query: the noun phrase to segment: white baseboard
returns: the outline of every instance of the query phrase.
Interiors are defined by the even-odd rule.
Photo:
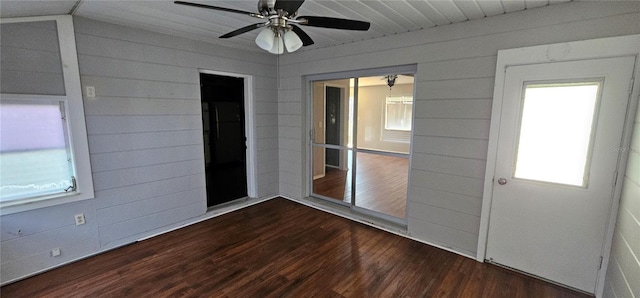
[[[303,200],[299,200],[280,195],[280,197],[308,206],[312,208],[332,214],[367,225],[393,234],[409,239],[428,245],[465,257],[476,260],[476,256],[457,251],[445,246],[444,246],[421,239],[413,237],[406,232],[408,231],[402,231],[398,229],[394,229],[392,226],[387,227],[383,225],[370,222],[361,218],[355,217],[353,215],[340,212],[324,206]]]
[[[181,223],[177,223],[177,226],[169,225],[164,228],[167,228],[158,232],[133,241],[120,244],[116,246],[105,248],[101,248],[96,251],[83,256],[66,261],[37,271],[32,273],[9,280],[0,282],[0,286],[2,286],[40,274],[84,259],[88,258],[128,245],[151,238],[179,229],[191,225],[219,216],[244,208],[282,196],[276,195],[273,196],[267,197],[252,200],[252,198],[239,204],[226,206],[222,208],[209,211],[200,216],[185,220]]]

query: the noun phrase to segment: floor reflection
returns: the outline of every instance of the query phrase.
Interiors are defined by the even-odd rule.
[[[364,153],[357,153],[356,190],[356,206],[393,216],[399,218],[405,218],[409,162],[408,158]],[[351,202],[352,174],[351,169],[343,170],[330,167],[326,167],[325,176],[314,180],[313,185],[314,193],[345,202]]]

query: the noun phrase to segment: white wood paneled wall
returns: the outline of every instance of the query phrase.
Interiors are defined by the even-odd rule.
[[[278,105],[275,73],[277,60],[270,54],[244,51],[147,31],[75,17],[74,21],[82,86],[95,86],[96,97],[84,100],[96,199],[8,215],[1,218],[1,265],[0,282],[4,283],[61,264],[168,230],[202,217],[206,210],[206,198],[200,104],[199,69],[204,69],[254,75],[255,114],[246,117],[254,117],[257,131],[258,168],[258,195],[262,198],[278,195]],[[74,225],[74,214],[84,213],[87,224],[79,226]],[[52,248],[61,248],[62,256],[54,258],[49,255]]]
[[[270,145],[277,136],[275,79],[271,77],[275,64],[270,56],[244,53],[222,47],[120,26],[78,19],[77,34],[80,68],[83,84],[96,86],[97,99],[85,99],[85,106],[96,190],[96,204],[101,246],[108,247],[119,245],[129,237],[187,218],[204,213],[206,209],[200,106],[199,69],[241,73],[255,75],[255,101],[259,107],[274,106],[270,109],[258,109],[255,116],[257,127],[273,133],[258,138],[259,196],[270,196],[277,193],[277,186],[271,178],[277,166],[276,150]]]
[[[617,220],[607,274],[604,292],[604,297],[611,298],[634,297],[640,297],[640,107],[639,105],[636,115],[629,155]]]
[[[497,51],[502,49],[640,33],[640,2],[573,2],[508,14],[430,29],[282,56],[280,61],[279,118],[279,130],[286,130],[292,133],[279,135],[280,173],[280,194],[299,200],[306,195],[306,179],[307,114],[308,102],[302,88],[305,75],[336,72],[417,63],[414,144],[408,206],[408,232],[411,236],[475,258],[477,245],[485,164]]]

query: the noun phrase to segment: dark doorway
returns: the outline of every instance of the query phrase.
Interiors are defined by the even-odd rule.
[[[207,206],[213,206],[247,196],[246,153],[246,143],[244,105],[244,79],[240,78],[200,73],[203,124],[203,132],[205,163],[207,195]]]
[[[336,87],[326,87],[325,99],[326,101],[326,117],[325,121],[326,125],[325,132],[325,140],[326,144],[337,145],[341,145],[341,132],[340,128],[342,119],[341,118],[341,89]],[[340,167],[340,150],[336,149],[326,149],[326,153],[325,162],[327,166]]]

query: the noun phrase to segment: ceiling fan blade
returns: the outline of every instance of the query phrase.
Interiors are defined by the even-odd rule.
[[[265,24],[263,23],[256,23],[233,31],[220,36],[220,38],[228,38],[232,37],[251,31],[259,28],[265,26]]]
[[[277,0],[275,4],[275,10],[277,10],[281,9],[287,12],[288,12],[289,17],[295,14],[303,3],[304,3],[304,0]]]
[[[216,10],[235,13],[247,15],[252,16],[256,16],[256,14],[252,12],[243,11],[239,10],[221,7],[207,5],[196,3],[187,2],[181,1],[174,1],[175,4],[177,4],[196,7]]]
[[[328,17],[308,16],[302,16],[295,19],[300,21],[305,20],[307,22],[301,22],[300,25],[304,25],[316,27],[339,29],[353,30],[366,31],[370,28],[370,23],[368,22],[353,20],[344,19]]]
[[[270,10],[272,9],[275,4],[274,0],[259,0],[258,3],[258,11],[263,15],[268,15]]]
[[[303,42],[303,46],[308,46],[314,44],[314,42],[309,35],[308,35],[299,27],[294,25],[290,25],[292,26],[292,30],[297,34],[302,41]]]

